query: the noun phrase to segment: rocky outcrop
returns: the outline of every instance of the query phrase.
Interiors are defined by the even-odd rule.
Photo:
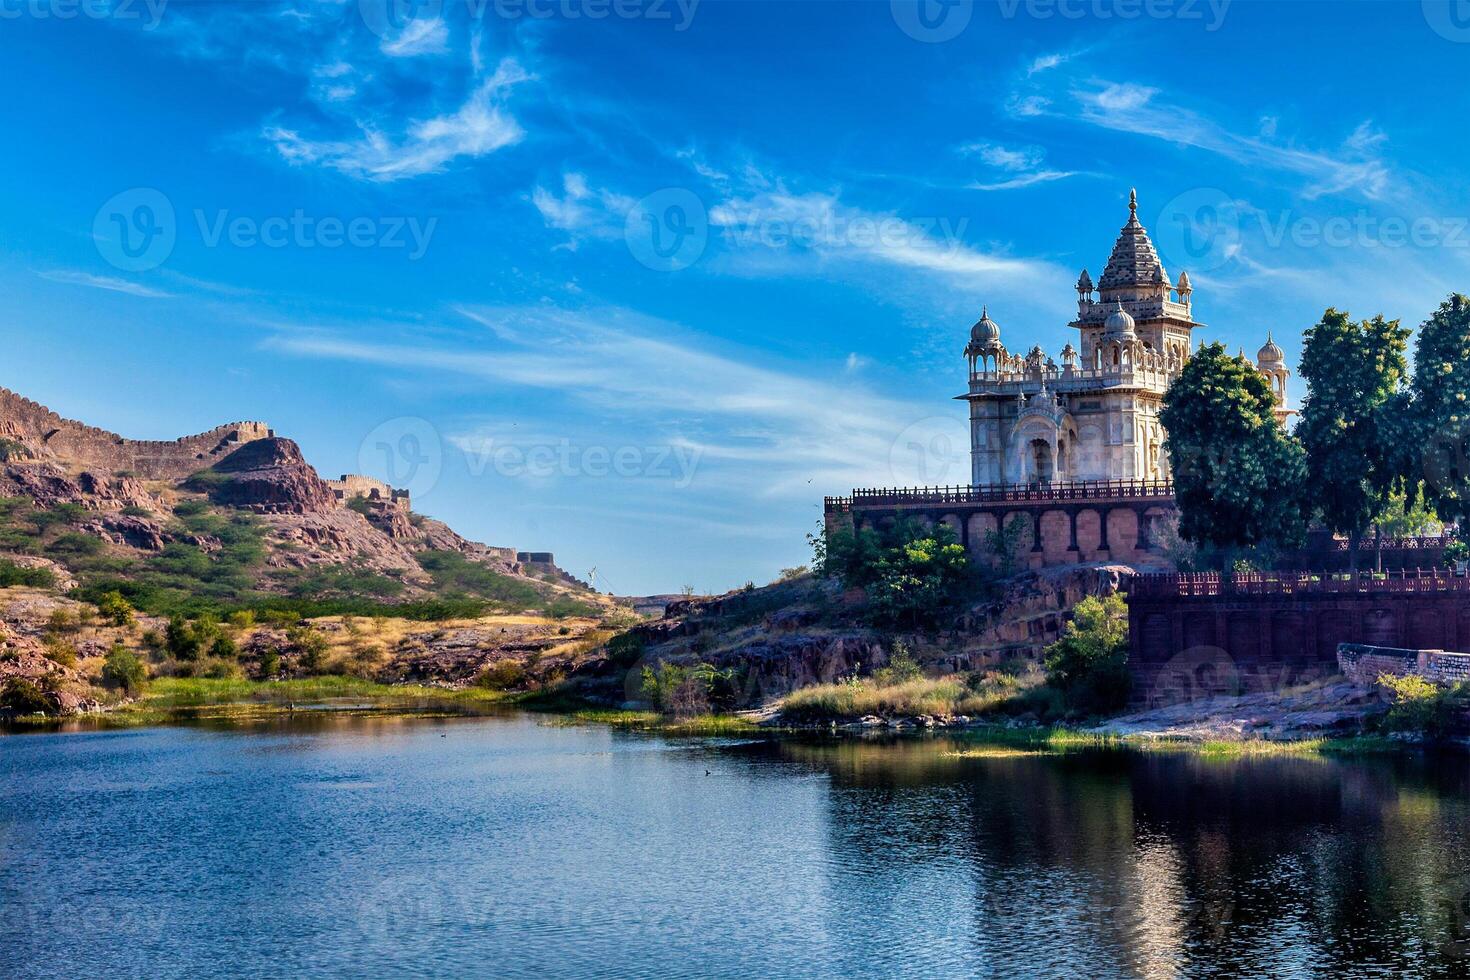
[[[250,510],[258,513],[289,514],[323,513],[338,509],[335,495],[304,458],[297,444],[289,439],[273,437],[247,443],[216,464],[199,482],[208,488],[209,496],[215,503]]]

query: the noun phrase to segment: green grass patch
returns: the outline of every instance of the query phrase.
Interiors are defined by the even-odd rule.
[[[147,682],[141,699],[120,709],[125,712],[194,707],[208,705],[259,703],[279,704],[320,702],[346,698],[362,698],[383,702],[431,700],[487,704],[505,701],[505,695],[480,688],[457,690],[419,685],[386,685],[351,677],[330,675],[316,677],[277,681],[207,678],[158,678]]]

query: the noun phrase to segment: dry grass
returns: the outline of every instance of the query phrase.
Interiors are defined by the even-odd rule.
[[[792,720],[856,719],[867,716],[894,717],[973,715],[983,713],[1010,699],[1016,692],[1016,686],[998,684],[990,688],[973,689],[962,677],[951,676],[940,678],[921,678],[883,685],[870,678],[805,688],[791,693],[781,703],[782,715]]]

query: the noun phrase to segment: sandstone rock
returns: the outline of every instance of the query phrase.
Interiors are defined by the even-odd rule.
[[[209,484],[209,495],[216,503],[248,509],[259,513],[296,514],[324,513],[338,509],[335,495],[303,457],[297,444],[288,439],[274,437],[247,442],[214,465],[211,472],[227,478]]]

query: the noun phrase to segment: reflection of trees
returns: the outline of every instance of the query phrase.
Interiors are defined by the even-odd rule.
[[[1057,756],[963,758],[945,754],[955,746],[939,740],[898,743],[783,746],[780,755],[830,775],[830,931],[861,950],[876,936],[935,929],[931,916],[945,916],[946,958],[929,964],[932,968],[996,974],[1152,976],[1350,972],[1368,962],[1449,975],[1462,971],[1470,943],[1470,768],[1460,759],[1440,764],[1378,759],[1343,761],[1288,757],[1221,760],[1186,754],[1081,753]]]

